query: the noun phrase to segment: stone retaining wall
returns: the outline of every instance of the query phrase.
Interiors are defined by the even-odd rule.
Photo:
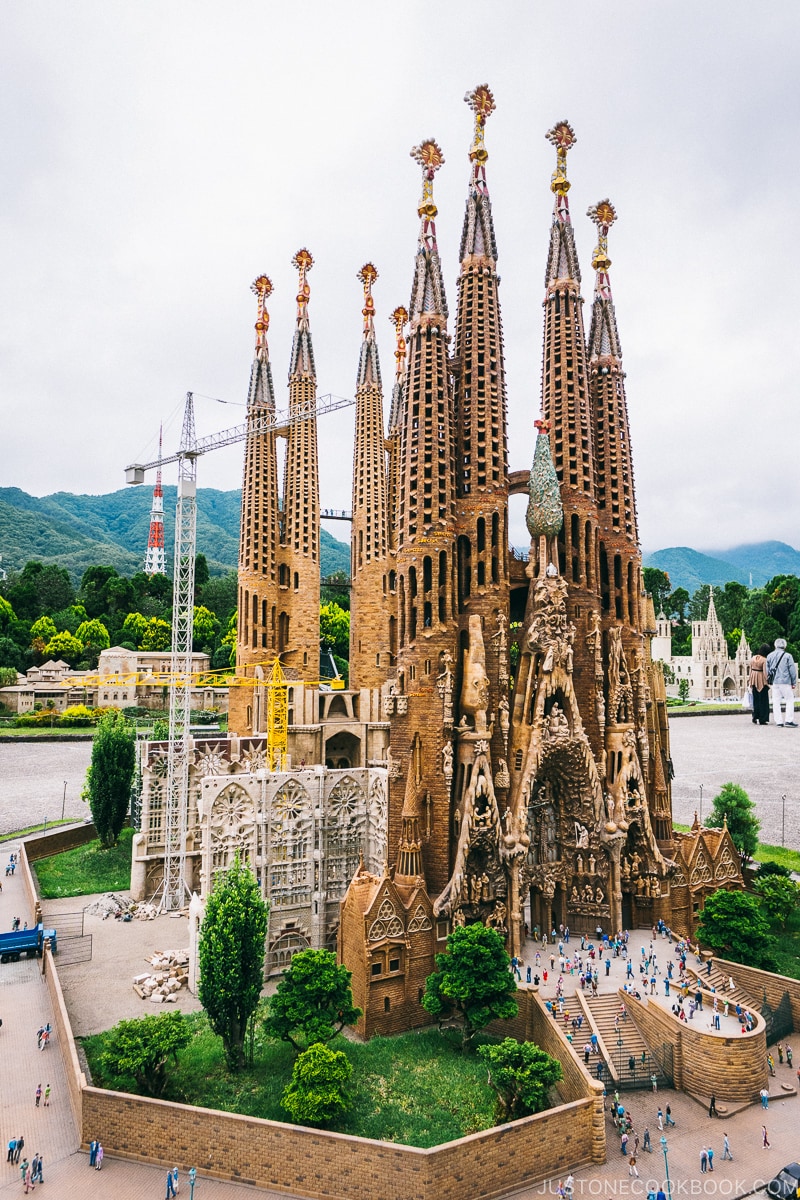
[[[761,1002],[765,991],[769,1004],[773,1009],[777,1008],[783,998],[784,994],[788,993],[792,1011],[794,1031],[800,1033],[800,980],[775,974],[753,967],[722,959],[714,958],[716,965],[741,985],[755,1001]]]
[[[97,837],[97,832],[93,823],[80,824],[54,828],[51,832],[27,835],[24,840],[25,848],[29,862],[34,862],[49,856],[84,845]]]

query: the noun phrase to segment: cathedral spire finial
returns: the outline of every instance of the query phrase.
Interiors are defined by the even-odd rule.
[[[389,319],[394,327],[396,343],[395,355],[396,363],[396,376],[398,380],[403,380],[405,373],[407,344],[404,334],[404,330],[409,318],[407,310],[402,306],[398,306],[392,313]]]
[[[297,300],[297,328],[307,326],[308,318],[307,308],[310,295],[310,289],[307,279],[307,273],[312,268],[314,261],[312,255],[307,249],[303,248],[297,252],[292,261],[299,273]]]
[[[564,224],[570,224],[570,218],[567,194],[571,186],[567,178],[567,153],[575,143],[577,139],[571,125],[566,121],[560,121],[546,133],[545,137],[557,150],[557,161],[556,168],[551,177],[551,189],[555,196],[555,213],[558,220]]]
[[[410,155],[423,168],[423,190],[418,206],[418,214],[422,220],[420,240],[425,249],[436,249],[435,218],[438,212],[433,196],[433,182],[436,172],[445,162],[443,154],[435,139],[427,139],[411,150]]]
[[[482,84],[466,94],[464,99],[475,115],[473,142],[468,156],[474,165],[473,174],[477,175],[479,168],[488,160],[488,152],[485,147],[484,138],[486,121],[496,107],[493,95],[487,84]]]
[[[357,277],[364,287],[364,306],[362,313],[364,319],[363,330],[365,336],[374,333],[374,315],[375,309],[372,294],[372,285],[378,278],[378,271],[372,263],[368,262],[360,270]]]
[[[256,334],[256,350],[259,357],[268,358],[267,334],[269,327],[269,314],[266,308],[266,301],[273,291],[272,281],[267,276],[262,274],[251,284],[251,291],[256,295],[258,304],[257,319],[255,326]]]
[[[592,258],[592,266],[596,272],[596,283],[595,294],[605,299],[611,299],[611,291],[608,273],[611,263],[608,253],[608,231],[617,218],[616,210],[607,198],[587,209],[587,215],[598,228],[598,243],[594,250]]]

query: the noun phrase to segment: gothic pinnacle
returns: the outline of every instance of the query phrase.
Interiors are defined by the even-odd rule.
[[[557,149],[557,163],[556,168],[551,178],[551,190],[559,197],[565,197],[570,188],[570,184],[567,178],[567,153],[576,142],[576,136],[570,124],[566,121],[560,121],[546,133],[545,138]]]
[[[372,285],[378,278],[378,271],[372,263],[368,262],[362,267],[357,276],[364,288],[364,306],[362,313],[364,320],[363,331],[365,336],[374,332],[374,301],[372,295]]]
[[[526,523],[532,539],[556,537],[562,528],[564,516],[559,484],[552,458],[549,437],[549,422],[538,419],[535,423],[538,432],[529,486],[529,501],[526,514]]]
[[[402,306],[398,306],[392,313],[389,318],[395,330],[396,346],[395,352],[396,366],[396,375],[399,380],[404,379],[405,371],[407,344],[404,334],[404,330],[409,318],[407,310]]]
[[[269,327],[269,314],[266,308],[266,301],[273,291],[273,284],[267,275],[260,275],[251,286],[251,291],[256,295],[258,303],[257,321],[255,325],[256,335],[256,350],[258,354],[268,358],[267,334]]]
[[[611,266],[611,261],[608,255],[608,247],[607,243],[608,231],[615,221],[617,216],[615,208],[607,198],[587,209],[587,215],[598,228],[598,243],[593,253],[592,260],[592,266],[598,274],[606,274]]]
[[[308,319],[307,308],[310,295],[310,288],[306,277],[314,262],[312,255],[307,249],[303,248],[297,252],[292,261],[299,273],[297,300],[297,320],[298,328]]]
[[[488,158],[488,152],[485,147],[484,141],[485,123],[496,107],[493,95],[487,84],[483,84],[466,93],[464,100],[470,107],[475,116],[473,143],[469,153],[470,160],[477,165],[485,163]]]
[[[410,155],[423,169],[423,189],[421,198],[418,205],[418,215],[423,219],[423,231],[427,233],[426,226],[430,225],[431,236],[435,247],[435,227],[433,223],[438,212],[433,196],[433,182],[436,172],[443,165],[445,160],[442,151],[434,139],[427,139],[411,150]]]

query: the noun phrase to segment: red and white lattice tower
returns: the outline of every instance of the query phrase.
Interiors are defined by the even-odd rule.
[[[153,494],[148,541],[144,565],[144,571],[147,575],[166,574],[166,564],[164,542],[164,519],[163,496],[160,465],[159,465]],[[162,430],[160,427],[159,436],[159,464],[162,456]]]

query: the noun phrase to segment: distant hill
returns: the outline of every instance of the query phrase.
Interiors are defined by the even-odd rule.
[[[787,544],[776,541],[768,541],[705,554],[687,547],[675,547],[659,550],[644,557],[644,565],[668,572],[673,589],[681,586],[691,593],[704,584],[722,586],[729,581],[737,581],[749,587],[752,574],[752,586],[759,587],[778,574],[800,574],[800,553]]]
[[[66,567],[76,584],[87,567],[99,563],[115,566],[121,573],[130,574],[141,569],[148,536],[152,492],[150,488],[126,488],[104,495],[78,495],[62,492],[39,498],[16,488],[0,488],[0,552],[5,570],[21,569],[29,559],[37,559]],[[197,490],[197,549],[206,556],[212,574],[237,569],[241,491]],[[321,569],[324,576],[340,571],[350,574],[350,548],[321,529]],[[168,565],[172,561],[176,487],[164,487],[165,535]]]

